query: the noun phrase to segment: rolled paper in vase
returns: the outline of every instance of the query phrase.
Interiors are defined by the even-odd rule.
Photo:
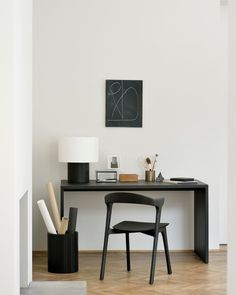
[[[64,217],[62,219],[61,226],[58,232],[58,234],[64,235],[68,229],[68,223],[69,219]]]
[[[46,226],[48,232],[52,234],[57,234],[57,233],[54,226],[51,218],[46,205],[44,200],[40,200],[38,201],[37,202],[38,206],[41,213]]]
[[[60,216],[56,199],[53,187],[51,182],[49,182],[47,186],[48,191],[48,195],[52,211],[53,215],[54,223],[57,230],[58,232],[61,227],[61,221]]]

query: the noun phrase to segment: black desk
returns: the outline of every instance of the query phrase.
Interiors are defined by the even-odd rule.
[[[204,261],[202,262],[208,263],[209,259],[208,230],[208,185],[202,182],[191,184],[173,184],[150,182],[146,182],[142,180],[136,183],[96,183],[95,179],[86,184],[70,184],[65,180],[61,180],[61,198],[60,202],[61,216],[65,215],[64,214],[64,192],[69,191],[194,191],[194,250],[197,255]]]

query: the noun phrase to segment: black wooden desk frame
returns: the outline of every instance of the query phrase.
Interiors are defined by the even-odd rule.
[[[67,191],[194,191],[194,250],[197,255],[204,261],[202,262],[208,263],[209,259],[208,222],[208,185],[202,182],[191,184],[173,184],[159,183],[153,182],[149,183],[142,180],[136,183],[97,183],[93,180],[86,184],[69,184],[66,180],[62,180],[61,182],[60,201],[61,217],[64,216],[64,193]]]

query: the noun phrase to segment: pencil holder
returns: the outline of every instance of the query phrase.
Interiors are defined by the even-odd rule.
[[[150,182],[154,182],[155,180],[155,170],[149,170],[151,171],[146,170],[145,173],[145,181]]]
[[[52,234],[48,233],[48,272],[57,273],[70,273],[78,271],[78,232],[74,231],[76,232],[71,233],[67,233],[64,235]]]

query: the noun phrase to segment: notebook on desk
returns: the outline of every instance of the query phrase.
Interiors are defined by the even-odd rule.
[[[172,177],[174,178],[170,178],[170,180],[175,181],[187,182],[190,181],[195,181],[195,179],[194,178],[186,177]]]

